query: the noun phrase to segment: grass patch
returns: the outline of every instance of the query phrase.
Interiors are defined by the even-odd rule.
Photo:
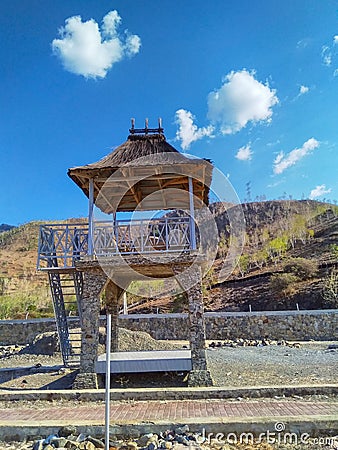
[[[45,292],[38,293],[20,294],[16,293],[0,296],[0,320],[26,319],[27,318],[45,318],[54,316],[52,302],[50,298]]]

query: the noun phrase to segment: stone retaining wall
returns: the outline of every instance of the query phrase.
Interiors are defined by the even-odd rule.
[[[272,339],[317,340],[338,340],[338,310],[313,310],[309,311],[252,312],[220,313],[205,313],[206,336],[208,340],[218,340],[244,338],[253,339],[268,338]],[[151,336],[157,339],[186,339],[188,335],[188,328],[187,315],[179,314],[154,314],[152,315],[138,315],[120,316],[119,322],[120,326],[133,330],[140,330],[148,332]]]
[[[206,335],[208,340],[217,340],[243,338],[254,339],[266,338],[275,339],[304,340],[338,340],[338,310],[313,310],[307,311],[256,312],[216,313],[205,313]],[[122,315],[119,319],[119,326],[133,330],[139,330],[147,332],[156,339],[172,339],[183,340],[188,339],[188,319],[186,314],[157,314],[141,315]],[[0,321],[0,345],[22,344],[31,343],[36,335],[43,332],[56,330],[55,319],[34,319],[28,320]],[[68,320],[73,328],[79,326],[79,322],[75,317]],[[101,325],[104,326],[104,317],[101,317]]]

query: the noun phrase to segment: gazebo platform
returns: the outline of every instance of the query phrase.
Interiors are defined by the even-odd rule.
[[[155,372],[192,371],[191,350],[169,350],[167,351],[148,351],[126,352],[115,352],[110,354],[111,360],[110,365],[111,373],[134,373]],[[106,369],[106,354],[101,354],[95,364],[95,369],[96,373],[105,373]]]

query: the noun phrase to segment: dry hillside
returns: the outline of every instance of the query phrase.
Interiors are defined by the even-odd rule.
[[[211,270],[204,280],[204,292],[206,309],[210,311],[235,310],[254,310],[295,309],[298,303],[299,309],[307,309],[337,307],[338,303],[337,269],[338,253],[338,209],[336,205],[307,200],[302,201],[285,200],[279,201],[252,202],[224,209],[224,205],[212,204],[210,208],[218,228],[220,242],[215,262]],[[33,222],[0,233],[0,319],[49,316],[53,314],[46,274],[36,272],[36,265],[39,222]],[[130,312],[177,312],[187,309],[186,301],[182,295],[172,295],[166,298],[144,299],[154,290],[154,286],[136,284],[134,288],[135,294],[129,296]],[[243,252],[238,261],[236,268],[226,280],[220,280],[218,275],[227,253],[230,236],[229,216],[235,216],[242,209],[245,219],[245,243]],[[324,290],[331,288],[330,295],[323,295]],[[161,280],[154,284],[164,284]]]

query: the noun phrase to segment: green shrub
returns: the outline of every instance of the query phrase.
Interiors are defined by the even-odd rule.
[[[286,293],[293,285],[293,284],[297,282],[298,280],[296,276],[290,273],[280,273],[272,276],[270,280],[270,287],[274,290],[278,292],[281,292]]]
[[[331,308],[335,309],[338,308],[338,271],[337,269],[333,269],[330,274],[329,276],[324,279],[324,284],[323,288],[322,295],[324,302],[323,301],[323,306],[327,308]]]
[[[288,274],[292,274],[300,280],[306,280],[312,278],[317,275],[318,267],[317,262],[314,260],[302,258],[290,258],[284,263],[283,268],[284,272]]]

